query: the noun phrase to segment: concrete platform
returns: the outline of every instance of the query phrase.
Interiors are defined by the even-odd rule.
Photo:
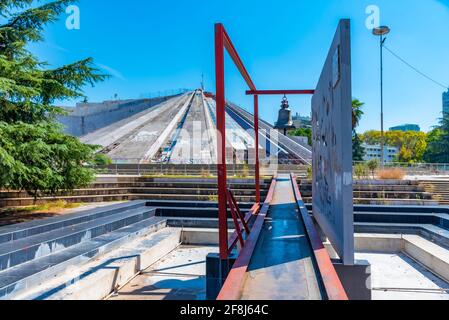
[[[159,261],[150,268],[146,270],[119,291],[117,295],[112,296],[109,300],[205,300],[206,289],[205,291],[206,258],[207,254],[218,251],[218,248],[214,246],[181,246]]]
[[[421,265],[403,253],[394,254],[382,253],[356,253],[356,258],[366,260],[371,264],[371,274],[373,290],[372,294],[373,300],[449,300],[449,283],[442,280],[433,274]]]

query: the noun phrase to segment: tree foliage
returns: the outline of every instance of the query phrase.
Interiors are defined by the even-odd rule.
[[[363,161],[365,154],[365,150],[362,145],[362,141],[356,130],[359,124],[364,113],[362,109],[364,105],[361,101],[357,99],[353,99],[352,104],[352,126],[353,134],[352,143],[353,157],[353,161]]]
[[[352,104],[352,126],[353,130],[357,130],[356,129],[359,125],[362,117],[364,114],[362,108],[364,105],[364,103],[357,99],[353,99]]]
[[[427,147],[424,158],[426,162],[433,163],[449,163],[449,114],[444,114],[442,119],[440,119],[440,125],[433,130],[428,134],[427,143]]]
[[[93,178],[92,171],[84,166],[93,160],[93,152],[96,147],[82,144],[74,137],[63,134],[58,126],[50,122],[43,122],[36,124],[17,123],[12,125],[0,122],[0,154],[8,160],[0,162],[0,171],[3,187],[15,190],[26,190],[36,197],[38,190],[51,195],[59,190],[64,190],[87,185]]]
[[[53,193],[61,189],[69,189],[89,183],[92,178],[91,172],[82,165],[92,160],[95,147],[82,144],[76,138],[65,135],[54,119],[55,115],[63,113],[61,109],[54,106],[54,102],[63,100],[84,97],[82,87],[104,80],[106,76],[98,73],[90,57],[73,63],[55,68],[50,68],[48,64],[40,60],[27,50],[27,44],[44,40],[42,34],[45,26],[49,23],[54,22],[73,0],[59,0],[41,4],[32,0],[1,0],[0,5],[0,21],[5,21],[0,27],[0,176],[0,188],[24,189],[35,194],[37,190]]]
[[[308,144],[311,145],[312,145],[312,129],[308,128],[298,128],[294,130],[293,130],[289,133],[291,136],[302,137],[307,137],[308,139]]]
[[[366,153],[364,148],[362,145],[363,143],[360,137],[360,135],[355,132],[353,132],[353,161],[363,161]]]
[[[409,131],[405,132],[401,131],[389,131],[385,133],[385,141],[386,145],[397,147],[399,150],[399,154],[397,160],[398,162],[415,163],[423,162],[424,156],[427,146],[427,134],[423,132],[419,132]],[[379,131],[372,130],[365,132],[362,136],[362,140],[369,145],[377,145],[381,143],[381,132]]]

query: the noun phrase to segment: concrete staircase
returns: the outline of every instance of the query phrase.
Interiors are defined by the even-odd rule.
[[[69,203],[84,203],[117,201],[140,200],[171,200],[194,201],[217,201],[217,188],[216,179],[206,178],[157,178],[112,176],[110,177],[102,177],[89,187],[85,189],[80,189],[69,192],[61,192],[56,195],[51,197],[43,195],[36,200],[25,192],[7,191],[0,192],[0,207],[26,206],[36,204],[40,204],[52,201],[63,200]],[[229,179],[229,185],[233,192],[238,202],[255,202],[255,188],[253,179]],[[264,199],[268,191],[271,181],[269,179],[261,181],[261,194]]]
[[[425,181],[421,181],[420,184],[426,191],[433,194],[435,199],[438,200],[439,204],[442,205],[449,205],[449,181],[427,180]]]
[[[354,180],[354,204],[377,205],[438,205],[439,201],[437,197],[417,181],[401,180],[387,180],[383,181],[377,180]],[[312,186],[310,180],[298,180],[299,182],[300,190],[306,203],[312,203]]]
[[[4,227],[0,228],[0,299],[11,299],[31,287],[36,286],[72,266],[77,266],[97,257],[135,238],[147,235],[166,227],[166,219],[155,216],[156,211],[153,207],[148,207],[144,201],[136,201],[86,211],[65,216],[54,217],[48,219]]]

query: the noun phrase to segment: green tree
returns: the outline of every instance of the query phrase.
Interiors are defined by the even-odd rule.
[[[363,161],[365,154],[365,150],[362,145],[362,141],[356,130],[359,124],[364,113],[362,107],[365,105],[357,99],[353,99],[352,104],[352,121],[353,137],[352,141],[353,145],[353,161]]]
[[[99,153],[95,155],[94,160],[94,164],[100,166],[104,166],[111,165],[113,162],[111,158],[104,154]]]
[[[82,87],[104,80],[106,76],[98,73],[91,58],[86,59],[53,69],[44,62],[38,60],[27,48],[28,43],[43,41],[42,33],[45,26],[54,21],[73,0],[60,0],[38,5],[32,0],[2,0],[0,4],[0,16],[4,22],[0,27],[0,188],[8,188],[28,191],[34,194],[40,191],[53,193],[61,189],[70,189],[88,184],[93,178],[92,172],[84,168],[84,164],[92,161],[95,147],[82,144],[75,138],[63,134],[61,128],[55,121],[55,116],[64,112],[60,108],[54,107],[54,102],[63,100],[83,97]]]
[[[0,170],[7,179],[2,179],[3,186],[9,189],[20,190],[24,189],[37,198],[39,190],[45,194],[53,194],[60,190],[73,189],[74,186],[80,187],[85,186],[93,180],[93,173],[83,165],[94,161],[93,152],[97,147],[82,144],[74,137],[63,134],[60,127],[54,123],[42,121],[38,124],[31,124],[21,123],[13,125],[9,125],[4,122],[0,122],[0,150],[13,159],[13,162],[0,163]]]
[[[364,103],[363,103],[357,99],[353,99],[352,104],[352,127],[354,131],[359,125],[361,120],[361,119],[364,114],[362,108],[364,105]]]
[[[363,161],[366,153],[365,150],[365,149],[362,144],[363,144],[362,139],[361,141],[360,135],[355,132],[353,134],[353,161]]]
[[[433,130],[428,134],[427,143],[427,148],[425,152],[424,158],[426,162],[433,163],[449,163],[449,114],[444,114],[440,121],[440,125]]]
[[[400,150],[396,161],[408,163],[418,163],[423,161],[427,146],[427,134],[423,132],[418,132],[410,131],[406,132],[398,131],[389,131],[385,133],[385,143],[390,146],[396,147]],[[381,141],[381,132],[379,131],[372,130],[364,133],[361,137],[364,142],[370,145],[378,145]]]
[[[291,137],[292,136],[307,137],[308,139],[308,144],[311,145],[312,145],[312,129],[308,128],[299,128],[290,132]]]
[[[373,179],[375,179],[375,175],[376,169],[377,171],[380,166],[380,161],[376,159],[372,159],[366,163],[367,168],[369,169],[372,175]]]

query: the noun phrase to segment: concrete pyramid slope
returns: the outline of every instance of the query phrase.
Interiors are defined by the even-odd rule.
[[[193,164],[200,165],[217,164],[216,106],[213,96],[205,94],[202,90],[195,90],[169,99],[140,113],[136,114],[81,137],[82,142],[103,146],[103,152],[119,163],[145,164],[154,163],[160,163],[184,165]],[[230,103],[226,111],[226,145],[227,163],[232,164],[250,164],[254,162],[255,139],[253,116],[245,110]],[[262,160],[275,156],[280,158],[282,163],[303,164],[310,164],[311,154],[310,149],[282,135],[273,134],[273,127],[261,119],[261,126],[259,151]]]

